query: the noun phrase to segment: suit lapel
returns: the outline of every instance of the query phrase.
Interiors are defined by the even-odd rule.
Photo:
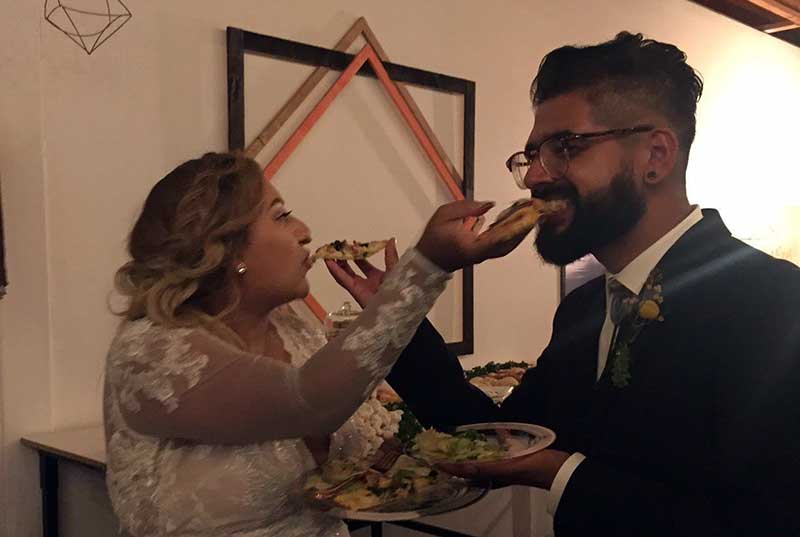
[[[669,346],[669,333],[671,307],[683,303],[686,296],[691,294],[693,286],[701,279],[709,276],[708,272],[713,270],[714,260],[719,259],[718,263],[724,263],[731,258],[724,253],[730,242],[725,240],[731,236],[716,210],[703,210],[703,219],[685,233],[665,255],[655,268],[662,272],[662,295],[664,299],[661,309],[666,322],[653,321],[643,327],[631,345],[631,384],[635,384],[638,376],[642,378],[649,361],[669,358],[663,354]],[[625,398],[631,386],[618,388],[611,382],[613,347],[609,352],[607,365],[594,388],[590,411],[591,427],[594,431],[593,441],[601,442],[614,406]]]
[[[599,337],[605,317],[605,297],[604,278],[600,277],[587,284],[586,296],[580,297],[580,302],[576,307],[576,312],[574,317],[565,328],[565,355],[571,362],[572,378],[576,389],[583,391],[589,389],[595,384],[596,378]]]
[[[723,253],[730,247],[730,232],[722,221],[717,210],[705,209],[703,213],[703,219],[689,229],[664,256],[657,266],[662,272],[664,279],[664,291],[665,303],[668,295],[684,291],[699,280],[708,276],[715,266],[720,266],[729,261]]]
[[[591,412],[593,395],[596,378],[599,334],[605,317],[604,277],[600,277],[577,289],[567,296],[557,314],[550,351],[557,357],[558,365],[552,371],[552,376],[548,379],[550,396],[549,407],[549,421],[556,428],[561,448],[574,450],[583,449],[591,439],[592,416]]]
[[[661,315],[665,318],[664,322],[653,321],[644,326],[631,347],[633,365],[631,370],[640,369],[650,360],[657,359],[668,341],[668,332],[676,319],[672,315],[686,315],[682,308],[696,291],[698,284],[704,279],[712,276],[715,269],[723,266],[731,260],[726,253],[731,244],[730,233],[715,210],[703,210],[703,219],[693,226],[673,245],[659,262],[654,270],[660,271],[663,302],[661,306]]]

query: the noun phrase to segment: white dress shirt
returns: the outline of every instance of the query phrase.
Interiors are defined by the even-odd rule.
[[[606,365],[614,330],[614,326],[611,320],[608,306],[609,300],[608,280],[613,277],[635,295],[639,294],[652,271],[667,252],[688,230],[702,219],[702,212],[698,206],[694,206],[692,212],[683,220],[644,251],[620,271],[616,274],[606,273],[606,314],[599,338],[598,353],[597,380],[599,379]],[[570,477],[577,467],[586,457],[577,451],[567,459],[561,467],[555,477],[548,494],[547,511],[554,516],[559,503]]]

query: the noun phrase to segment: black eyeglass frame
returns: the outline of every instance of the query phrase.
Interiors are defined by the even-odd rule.
[[[524,156],[528,161],[529,167],[537,157],[544,171],[554,179],[558,179],[564,176],[569,170],[570,157],[568,148],[568,144],[573,141],[592,139],[606,136],[623,137],[654,130],[656,127],[652,125],[640,125],[633,127],[612,129],[604,131],[559,135],[546,139],[535,148],[531,148],[513,153],[506,161],[506,167],[513,176],[514,172],[512,165],[514,158],[520,155]],[[540,148],[544,145],[555,140],[558,141],[561,150],[565,154],[566,164],[565,170],[557,176],[552,175],[545,165],[542,158]],[[515,181],[524,190],[526,186],[519,184],[515,177]]]

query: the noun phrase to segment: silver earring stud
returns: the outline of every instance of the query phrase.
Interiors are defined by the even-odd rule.
[[[247,271],[247,267],[245,263],[243,262],[239,262],[241,263],[238,263],[235,270],[239,275],[243,275]]]

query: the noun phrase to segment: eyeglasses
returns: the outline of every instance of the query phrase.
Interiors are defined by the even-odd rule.
[[[537,147],[529,147],[513,154],[506,160],[506,166],[512,174],[517,185],[521,189],[527,189],[525,178],[533,162],[538,158],[539,162],[544,170],[551,178],[556,179],[563,178],[569,169],[570,158],[578,155],[599,137],[609,136],[616,137],[622,137],[654,130],[655,126],[641,125],[636,127],[616,129],[598,132],[556,135],[544,141]]]

